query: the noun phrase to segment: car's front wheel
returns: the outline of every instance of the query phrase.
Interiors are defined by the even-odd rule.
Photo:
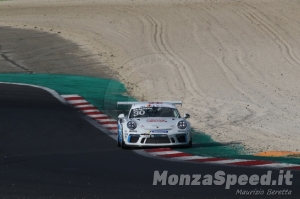
[[[186,146],[187,148],[191,148],[192,146],[192,137],[189,142]]]
[[[192,146],[192,140],[190,140],[188,146],[188,148],[191,148]]]
[[[122,141],[120,142],[118,138],[118,144],[120,144],[120,147],[123,149],[128,149],[129,147],[125,144],[124,140],[123,131],[121,135],[122,137]]]
[[[119,139],[119,134],[117,137],[117,146],[120,147],[121,145]]]

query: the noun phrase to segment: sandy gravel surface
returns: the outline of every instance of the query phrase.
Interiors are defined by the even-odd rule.
[[[234,141],[243,143],[250,153],[266,150],[285,150],[298,151],[300,140],[300,37],[300,2],[288,0],[284,1],[254,0],[231,1],[227,0],[213,1],[165,0],[165,1],[89,0],[82,1],[66,0],[14,0],[0,2],[0,25],[21,28],[34,29],[59,35],[78,44],[85,50],[115,71],[114,76],[126,84],[131,94],[141,100],[183,100],[184,104],[180,111],[190,113],[192,117],[190,120],[195,128],[210,135],[216,140],[222,142]]]

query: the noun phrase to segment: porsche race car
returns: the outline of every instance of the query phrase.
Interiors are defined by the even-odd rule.
[[[122,148],[137,147],[160,147],[181,146],[192,147],[192,139],[190,123],[186,120],[191,116],[189,114],[185,114],[182,118],[175,105],[182,105],[182,101],[164,101],[162,102],[117,102],[117,105],[131,105],[128,115],[120,114],[118,117],[118,130],[117,145]]]

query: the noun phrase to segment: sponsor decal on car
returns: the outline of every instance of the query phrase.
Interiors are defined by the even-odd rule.
[[[150,122],[168,122],[166,120],[162,119],[148,119],[145,121]]]
[[[151,134],[150,136],[151,138],[160,137],[169,137],[167,135],[163,134]]]
[[[143,106],[141,106],[141,108],[145,108],[158,107],[163,107],[163,103],[159,102],[149,102],[147,105]]]
[[[168,133],[168,130],[151,130],[150,133]]]

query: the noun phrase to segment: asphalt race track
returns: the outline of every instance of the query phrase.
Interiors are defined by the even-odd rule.
[[[238,186],[231,186],[230,189],[225,189],[225,185],[212,185],[208,186],[202,185],[152,185],[154,172],[157,169],[160,173],[166,170],[170,174],[203,174],[213,174],[220,170],[228,174],[246,174],[250,175],[255,174],[259,175],[266,174],[267,170],[263,169],[253,169],[238,167],[227,167],[215,165],[186,163],[166,161],[142,156],[130,150],[123,150],[117,147],[115,141],[84,119],[83,115],[70,106],[62,103],[48,92],[38,88],[16,85],[0,84],[0,130],[0,150],[1,155],[0,166],[0,198],[7,198],[131,198],[241,198],[236,193],[237,189],[252,190],[266,190],[271,189],[278,190],[287,189],[292,190],[292,195],[286,198],[299,198],[300,173],[292,170],[293,177],[291,186],[254,186],[250,185]],[[278,177],[278,170],[274,170],[273,175]]]

